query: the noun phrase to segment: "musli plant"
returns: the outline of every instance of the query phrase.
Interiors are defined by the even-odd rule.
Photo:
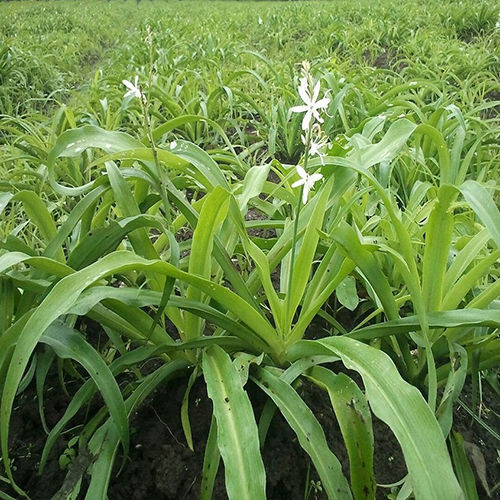
[[[170,140],[165,127],[154,128],[149,120],[149,84],[126,81],[128,98],[139,100],[144,136],[141,142],[127,134],[87,125],[60,133],[47,158],[47,178],[52,194],[71,204],[71,211],[63,221],[55,210],[50,212],[43,197],[32,191],[2,194],[1,209],[9,208],[13,226],[20,206],[31,216],[36,242],[31,249],[13,230],[0,256],[2,279],[1,309],[5,312],[0,336],[1,408],[0,430],[4,471],[20,495],[9,459],[8,438],[15,395],[32,376],[36,378],[43,419],[43,385],[50,367],[56,360],[73,373],[78,364],[90,375],[75,393],[62,418],[49,432],[40,467],[44,468],[57,438],[99,391],[105,403],[78,431],[78,456],[59,494],[76,497],[87,474],[89,478],[86,499],[105,498],[116,458],[126,457],[130,445],[128,420],[154,389],[177,377],[188,377],[187,391],[181,411],[186,440],[193,447],[189,421],[189,391],[199,376],[204,379],[214,409],[205,455],[200,497],[210,498],[221,457],[224,464],[227,491],[230,498],[265,498],[266,479],[261,453],[272,417],[279,409],[310,458],[329,498],[375,498],[371,411],[391,428],[402,448],[408,470],[405,488],[420,498],[461,498],[461,489],[453,471],[441,426],[417,387],[404,380],[394,361],[408,360],[408,341],[393,331],[400,326],[389,291],[382,283],[382,307],[390,322],[378,326],[397,352],[394,358],[364,340],[382,336],[369,328],[316,340],[303,340],[323,305],[347,277],[358,272],[372,285],[374,248],[359,241],[359,232],[347,222],[351,216],[345,201],[359,177],[371,180],[373,167],[395,161],[416,129],[415,123],[403,118],[395,120],[378,142],[372,142],[375,134],[356,141],[343,157],[332,157],[321,126],[330,97],[320,98],[320,82],[315,80],[305,64],[299,90],[303,103],[291,111],[305,114],[302,121],[304,151],[299,165],[264,164],[252,166],[242,179],[227,177],[213,158],[196,145],[183,139]],[[299,378],[306,378],[327,391],[349,452],[350,482],[346,479],[318,421],[294,388]],[[95,320],[109,340],[105,359],[76,326],[87,319]],[[244,218],[251,207],[257,207],[268,216],[259,226],[275,230],[276,236],[268,245],[248,232],[257,226]],[[252,383],[268,396],[268,402],[257,419],[245,388]],[[433,366],[429,325],[416,340],[429,366]],[[363,389],[346,374],[320,365],[338,361],[362,375]],[[182,175],[201,195],[190,199],[176,186]],[[92,174],[63,181],[57,178],[57,172],[68,168]],[[244,254],[250,264],[248,273],[234,267],[233,256]],[[155,357],[162,362],[150,373],[141,373],[140,363]],[[187,226],[193,231],[188,245],[177,240],[177,233]],[[123,386],[118,385],[117,377],[126,371],[135,377]],[[416,333],[421,327],[421,310],[418,317],[407,322]],[[278,184],[267,181],[271,168],[280,179]],[[430,372],[429,387],[435,391],[436,375]],[[397,230],[402,226],[395,213],[392,220]],[[481,320],[483,325],[492,325],[490,317]]]

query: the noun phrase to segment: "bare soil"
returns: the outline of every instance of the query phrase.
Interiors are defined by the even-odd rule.
[[[198,499],[199,495],[205,445],[209,429],[212,407],[201,378],[191,390],[190,417],[195,449],[194,453],[187,447],[180,420],[180,407],[188,380],[178,379],[161,388],[146,403],[131,422],[131,452],[126,465],[118,476],[113,477],[109,491],[109,500],[172,499]],[[30,493],[31,498],[38,500],[50,499],[62,485],[66,473],[59,467],[58,458],[64,451],[70,435],[65,435],[58,441],[43,476],[37,475],[37,469],[46,437],[40,423],[37,400],[33,389],[29,388],[18,399],[12,422],[10,449],[13,457],[14,473],[19,485]],[[278,412],[271,425],[263,453],[267,477],[267,497],[272,500],[303,500],[308,490],[308,499],[326,499],[308,456],[302,451],[294,434]],[[375,452],[375,473],[378,484],[394,483],[404,477],[406,469],[399,445],[386,425],[374,418]],[[324,429],[330,447],[342,464],[344,472],[349,477],[347,453],[327,394],[309,383],[303,383],[297,390],[313,411]],[[475,444],[485,460],[487,482],[491,488],[499,479],[497,456],[498,443],[477,423],[471,426],[471,418],[459,408],[455,416],[456,427],[462,434],[467,442]],[[70,400],[59,388],[55,375],[49,383],[45,402],[46,416],[49,427],[54,426]],[[500,405],[497,397],[485,388],[483,397],[489,425],[499,431],[500,425],[494,413],[500,413]],[[263,394],[249,382],[247,388],[258,419],[265,400]],[[221,463],[215,486],[213,499],[226,499],[223,467]],[[377,498],[385,498],[391,490],[378,487]],[[478,481],[479,498],[488,498],[483,488]],[[347,371],[339,364],[331,365],[338,370]],[[0,483],[5,492],[13,494],[6,485]],[[76,420],[83,421],[86,416],[82,414]]]

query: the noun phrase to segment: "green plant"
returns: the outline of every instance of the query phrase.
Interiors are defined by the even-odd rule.
[[[351,379],[314,365],[338,359],[361,374],[372,410],[393,429],[405,454],[412,486],[417,495],[428,496],[459,491],[437,421],[417,390],[402,380],[387,355],[347,337],[301,342],[305,329],[331,293],[354,268],[354,262],[332,245],[315,271],[313,265],[327,214],[333,213],[353,174],[347,170],[328,175],[318,192],[296,216],[296,224],[285,223],[284,230],[267,255],[249,238],[242,215],[250,199],[260,192],[265,176],[250,171],[239,199],[230,194],[228,182],[215,163],[207,170],[208,155],[184,142],[175,144],[175,155],[159,147],[153,151],[125,134],[86,127],[62,133],[49,155],[49,180],[56,193],[82,196],[59,230],[35,194],[24,201],[38,204],[37,216],[46,243],[41,257],[11,251],[1,256],[3,271],[23,263],[31,269],[26,279],[60,277],[42,289],[41,303],[36,294],[7,304],[15,321],[2,335],[2,369],[6,375],[2,398],[2,431],[3,455],[9,477],[7,442],[9,419],[15,393],[37,343],[47,343],[61,359],[70,358],[83,365],[92,378],[76,395],[61,422],[50,432],[42,468],[54,439],[81,405],[99,388],[110,412],[99,411],[79,435],[79,454],[87,455],[91,478],[87,497],[102,497],[106,489],[120,441],[126,454],[128,447],[127,415],[160,383],[194,365],[192,381],[202,372],[213,401],[217,439],[210,441],[206,458],[203,496],[211,490],[219,452],[225,464],[226,486],[231,497],[264,497],[265,476],[258,445],[263,442],[275,406],[268,403],[258,427],[244,388],[247,377],[260,387],[282,412],[314,464],[328,495],[334,499],[351,496],[338,461],[328,448],[321,427],[290,384],[303,373],[328,390],[350,452],[352,491],[374,491],[373,472],[362,469],[359,460],[372,464],[373,448],[368,407],[362,392]],[[57,183],[54,175],[56,158],[79,157],[89,146],[107,152],[92,163],[105,165],[106,175],[79,187],[67,187]],[[99,320],[115,346],[117,358],[108,367],[93,348],[73,329],[75,313]],[[392,158],[415,127],[402,119],[395,123],[381,142],[372,146],[371,163]],[[165,166],[185,172],[202,183],[208,193],[192,207],[160,171]],[[131,363],[161,353],[165,363],[152,374],[138,379],[121,393],[113,377]],[[186,218],[194,228],[187,271],[183,271],[172,230]],[[236,234],[256,268],[245,283],[228,261],[237,243]],[[170,203],[181,212],[168,229],[159,210],[170,210],[171,204],[161,203],[163,185]],[[160,325],[164,312],[177,328],[181,341],[177,344]],[[281,263],[283,292],[276,292],[271,281],[271,271]],[[122,336],[146,345],[129,352],[123,350]],[[105,210],[109,218],[114,211],[120,218],[101,227],[95,225]],[[358,409],[354,415],[345,411],[345,390]],[[154,320],[136,306],[160,306]],[[162,236],[153,244],[144,228],[153,226]],[[116,288],[101,280],[113,276],[129,286]],[[424,462],[419,458],[431,441],[435,453]],[[133,252],[116,249],[126,234]],[[154,200],[145,214],[139,208],[149,194]],[[205,320],[217,327],[212,335],[205,335]],[[239,295],[218,283],[226,278]],[[76,236],[78,243],[70,249],[64,242]],[[360,460],[355,443],[364,440]],[[245,367],[243,379],[237,374],[239,366]],[[189,420],[184,421],[189,442]],[[297,246],[295,261],[288,260]],[[78,490],[81,477],[72,487]]]
[[[229,4],[201,8],[198,15],[166,3],[112,10],[102,27],[90,25],[94,5],[59,4],[30,12],[33,24],[19,5],[5,7],[15,17],[1,18],[4,50],[0,53],[1,100],[5,105],[0,123],[0,387],[2,394],[0,425],[3,463],[9,482],[15,480],[7,446],[11,413],[16,397],[35,379],[41,419],[48,435],[40,466],[43,472],[58,437],[74,422],[71,443],[61,458],[69,470],[59,498],[78,496],[84,478],[90,480],[86,498],[104,498],[111,477],[129,447],[128,419],[155,389],[179,376],[189,380],[181,412],[187,446],[194,448],[189,418],[189,393],[197,379],[204,379],[215,410],[205,455],[201,497],[209,499],[221,457],[230,498],[262,498],[265,494],[265,472],[260,454],[275,410],[282,413],[319,474],[322,489],[332,498],[374,498],[372,413],[389,425],[401,445],[409,472],[400,491],[421,498],[456,498],[474,491],[458,434],[453,429],[453,412],[468,373],[477,381],[482,372],[498,368],[498,247],[500,243],[498,201],[498,88],[494,38],[467,47],[440,26],[448,6],[368,5],[366,12],[345,1],[341,10],[325,4],[258,5],[241,15]],[[326,441],[323,430],[296,390],[301,378],[327,390],[351,460],[349,485]],[[54,105],[53,93],[78,77],[79,63],[119,33],[121,38],[105,70],[92,69],[93,81],[47,117],[29,104],[34,94]],[[303,77],[310,102],[318,82],[329,91],[320,129],[293,113],[298,82],[292,65],[306,56],[314,61]],[[54,369],[80,383],[58,425],[48,430],[44,417],[44,383]],[[55,29],[55,18],[60,19],[52,53],[42,58],[31,40]],[[262,414],[256,417],[246,390],[253,385],[269,397]],[[62,33],[72,33],[80,48],[76,57],[63,57]],[[362,386],[344,373],[320,365],[339,361],[362,376]],[[106,404],[83,420],[78,410],[89,407],[99,391]],[[232,35],[244,20],[249,26],[237,44]],[[137,74],[126,98],[120,81]],[[141,369],[143,361],[158,360],[152,373]],[[26,35],[14,40],[10,18]],[[328,325],[326,338],[314,321],[319,317]],[[491,15],[484,11],[480,25],[491,27]],[[125,35],[125,28],[139,18],[141,26]],[[146,19],[153,8],[169,15]],[[34,80],[32,87],[18,84],[26,75]]]

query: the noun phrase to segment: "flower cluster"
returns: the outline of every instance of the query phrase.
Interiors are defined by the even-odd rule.
[[[320,111],[325,111],[331,100],[325,95],[319,100],[320,90],[320,81],[314,82],[310,72],[310,65],[305,60],[302,64],[302,78],[301,76],[298,92],[304,104],[292,107],[290,111],[298,113],[305,113],[302,122],[302,128],[305,133],[301,137],[303,143],[306,148],[306,157],[318,155],[323,163],[323,151],[327,144],[327,139],[324,135],[320,124],[324,121],[320,114]],[[308,174],[303,166],[296,167],[300,179],[291,185],[292,187],[303,186],[302,195],[302,202],[306,204],[310,190],[313,188],[315,182],[322,179],[322,175],[318,173]]]
[[[309,137],[309,155],[314,156],[316,155],[320,157],[322,164],[324,155],[325,157],[324,148],[328,145],[328,140],[326,136],[318,123],[314,123],[311,129],[311,133]],[[307,146],[307,138],[305,135],[301,135],[301,139],[304,146]]]

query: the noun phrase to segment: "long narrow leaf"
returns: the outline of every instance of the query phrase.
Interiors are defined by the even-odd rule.
[[[330,499],[348,499],[352,497],[347,481],[342,472],[340,463],[328,447],[323,430],[314,415],[297,393],[290,385],[281,379],[272,375],[270,371],[259,367],[253,379],[259,386],[272,399],[296,434],[300,444],[310,457],[318,473],[324,487]]]
[[[213,400],[214,413],[217,423],[217,442],[225,466],[226,482],[226,488],[229,498],[236,500],[242,499],[257,500],[265,498],[265,472],[260,452],[257,428],[249,399],[242,387],[242,383],[237,371],[227,354],[220,348],[213,346],[203,354],[203,371],[207,385],[208,396]]]
[[[326,354],[331,353],[339,355],[346,366],[359,372],[363,379],[367,398],[374,414],[389,426],[400,443],[408,469],[415,496],[426,500],[455,499],[463,499],[463,493],[454,475],[449,456],[441,429],[431,410],[418,390],[402,379],[392,361],[385,353],[350,338],[336,337],[318,341],[301,341],[290,348],[290,360],[306,355]]]

